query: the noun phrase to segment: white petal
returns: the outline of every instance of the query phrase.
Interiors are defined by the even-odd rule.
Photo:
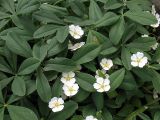
[[[79,88],[78,84],[73,84],[74,91],[75,89],[77,91]]]
[[[75,73],[71,71],[72,72],[67,73],[69,74],[69,77],[75,77]]]
[[[61,98],[59,98],[58,101],[60,104],[64,104],[64,100]]]
[[[131,65],[135,67],[138,66],[138,62],[131,62]]]
[[[103,84],[104,80],[102,77],[99,77],[96,81],[97,83],[102,84]]]
[[[141,59],[142,58],[144,57],[144,54],[140,52],[137,52],[136,56],[137,54],[137,58]]]
[[[67,96],[71,96],[71,95],[70,91],[66,90],[65,89],[64,94]]]
[[[146,65],[144,64],[146,63],[140,62],[138,66],[141,68],[142,68]]]
[[[75,34],[77,35],[73,35],[74,38],[76,39],[80,39],[81,37],[82,36]]]
[[[146,64],[148,62],[148,58],[147,57],[143,57],[143,59],[141,61]]]
[[[100,88],[101,89],[97,89],[98,92],[104,92],[104,89]]]
[[[135,55],[134,53],[131,57],[131,60],[136,61],[137,59],[136,53]]]
[[[63,72],[62,75],[64,77],[68,77],[68,72]]]
[[[109,91],[111,87],[109,86],[111,85],[107,85],[104,89],[106,90],[104,91]]]
[[[101,61],[101,63],[106,63],[107,61],[106,57],[105,59],[104,57]]]
[[[93,86],[95,89],[99,89],[101,87],[100,84],[96,83],[94,83]]]
[[[104,79],[104,83],[105,85],[109,85],[110,84],[110,80],[108,79]]]
[[[61,105],[57,107],[58,112],[59,111],[63,110],[64,106],[65,105]]]

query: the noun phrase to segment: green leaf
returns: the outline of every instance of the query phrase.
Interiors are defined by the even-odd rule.
[[[114,24],[119,18],[120,17],[115,14],[111,12],[109,12],[107,13],[100,19],[95,23],[95,27],[99,27],[108,26]]]
[[[89,19],[96,21],[100,19],[101,17],[102,19],[103,14],[102,16],[102,12],[98,5],[94,0],[90,0],[89,13]]]
[[[0,103],[2,103],[3,105],[4,101],[4,100],[1,87],[0,88]]]
[[[127,47],[132,48],[136,48],[140,49],[144,51],[149,51],[150,50],[152,45],[156,44],[156,39],[153,37],[142,37],[138,38],[132,42],[128,44],[127,43]]]
[[[86,117],[90,115],[94,115],[92,116],[96,115],[96,107],[95,109],[94,105],[88,105],[84,107],[83,106],[82,113],[84,117]]]
[[[38,119],[34,112],[27,108],[23,107],[16,106],[10,105],[7,106],[9,113],[9,114],[12,120],[23,120],[21,119],[26,120],[38,120]]]
[[[70,6],[73,12],[79,16],[83,17],[86,9],[84,3],[81,1],[74,1],[70,3]]]
[[[15,13],[15,11],[14,0],[1,0],[1,6],[2,6],[9,12],[13,14]]]
[[[38,94],[43,101],[45,102],[49,102],[52,96],[51,89],[48,81],[43,72],[39,69],[37,72],[36,85]]]
[[[131,54],[129,50],[127,48],[123,47],[121,52],[121,56],[122,62],[124,66],[127,70],[131,70],[132,66],[131,65]]]
[[[25,82],[23,77],[16,76],[13,81],[12,86],[12,91],[14,95],[23,96],[25,95],[26,91],[26,87]]]
[[[13,79],[13,77],[9,77],[9,78],[2,79],[0,82],[0,85],[1,89],[5,88]]]
[[[45,36],[53,35],[57,30],[58,26],[54,25],[46,24],[48,25],[44,25],[40,27],[40,28],[36,30],[33,36],[34,38],[38,38],[47,37]]]
[[[76,102],[72,101],[69,101],[65,103],[64,108],[63,110],[59,112],[52,115],[51,116],[49,120],[54,120],[52,119],[57,120],[65,120],[72,116],[78,108],[78,104]]]
[[[69,33],[69,29],[68,26],[63,26],[65,27],[62,27],[57,30],[56,39],[61,43],[63,43],[67,37]]]
[[[40,10],[36,12],[33,14],[33,16],[34,18],[44,23],[52,23],[59,24],[63,24],[63,21],[59,18],[53,13],[45,10]]]
[[[62,17],[68,15],[67,12],[67,8],[63,7],[55,6],[56,5],[45,4],[41,4],[40,8],[44,10],[49,11],[56,14],[57,16],[61,16]]]
[[[11,15],[4,12],[0,11],[0,20],[4,20],[6,18],[10,18]]]
[[[73,116],[71,120],[84,120],[83,116],[79,115],[74,115],[76,116]]]
[[[123,17],[122,15],[118,21],[117,21],[115,25],[112,26],[110,30],[109,35],[111,42],[115,45],[119,44],[120,41],[122,37],[125,30],[125,22]]]
[[[111,113],[105,108],[104,108],[102,112],[102,120],[113,120]]]
[[[73,71],[78,69],[76,63],[72,60],[67,58],[57,57],[57,58],[49,60],[47,64],[45,65],[44,70],[47,71],[54,70],[55,71],[62,72],[66,72]]]
[[[160,111],[156,111],[154,115],[154,120],[159,120],[160,118]]]
[[[40,44],[42,43],[38,43],[34,45],[33,48],[33,57],[40,60],[41,61],[45,60],[44,59],[47,55],[48,48],[47,44],[44,43]]]
[[[113,91],[120,86],[124,78],[125,73],[125,69],[123,68],[119,70],[118,70],[111,74],[109,78],[111,82],[111,84],[110,82],[111,87],[110,91]]]
[[[81,73],[76,73],[76,80],[79,86],[86,91],[90,92],[94,92],[95,90],[93,86],[93,85],[96,81],[96,79],[92,76],[90,74],[79,72]]]
[[[10,32],[12,33],[8,33],[6,40],[6,44],[9,49],[13,52],[19,55],[26,57],[26,58],[31,57],[31,48],[29,44],[28,44],[26,40],[22,39],[22,37],[21,37],[16,33]]]
[[[19,0],[17,5],[16,8],[16,12],[19,14],[26,14],[36,10],[39,8],[39,1],[37,0]]]
[[[104,97],[102,93],[94,92],[96,93],[92,93],[92,99],[97,109],[97,111],[99,111],[103,109],[104,105]]]
[[[48,57],[54,56],[55,55],[63,51],[68,48],[68,40],[67,40],[63,43],[59,43],[57,39],[56,38],[56,37],[53,38],[48,40]]]
[[[52,88],[52,93],[54,97],[60,97],[61,96],[63,91],[62,90],[63,85],[61,81],[59,80],[61,79],[57,79],[54,84]]]
[[[81,64],[89,62],[96,58],[99,54],[101,50],[101,46],[94,44],[90,44],[92,43],[88,44],[87,44],[83,46],[78,50],[77,50],[72,58],[77,64]]]
[[[78,93],[74,96],[71,98],[75,101],[78,102],[82,102],[91,94],[89,92],[82,90],[84,89],[79,89]]]
[[[8,73],[13,74],[12,69],[11,68],[5,60],[4,58],[0,57],[0,71],[2,71]]]
[[[18,71],[18,75],[24,75],[29,74],[33,72],[37,69],[40,64],[40,61],[38,59],[34,58],[29,58],[25,60],[24,60],[20,67]]]
[[[156,71],[151,69],[150,72],[150,76],[153,78],[151,79],[154,87],[157,91],[160,91],[160,86],[159,88],[160,82],[160,74]]]
[[[4,111],[5,109],[4,108],[0,108],[0,120],[4,120]]]
[[[149,25],[157,23],[157,21],[154,15],[153,15],[149,12],[144,11],[140,11],[136,12],[138,11],[131,12],[133,11],[129,11],[124,14],[124,15],[134,21],[140,24],[145,25]]]

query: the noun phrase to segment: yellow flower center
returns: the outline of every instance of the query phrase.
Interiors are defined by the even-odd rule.
[[[68,81],[72,79],[72,77],[68,76],[64,78]]]
[[[103,83],[100,88],[104,90],[105,89],[105,85]]]
[[[53,102],[53,106],[57,107],[61,105],[59,102],[55,102],[54,104]]]
[[[74,91],[75,91],[71,86],[69,89],[70,94],[71,93]]]
[[[105,67],[109,67],[109,65],[110,64],[106,63],[102,65]]]
[[[139,63],[140,63],[142,59],[143,58],[139,58],[135,61]]]

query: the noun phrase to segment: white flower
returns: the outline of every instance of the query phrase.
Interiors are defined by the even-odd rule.
[[[107,79],[109,78],[109,75],[105,73],[107,72],[104,70],[96,70],[96,74],[95,77],[96,79],[100,77],[103,77],[104,75],[105,79]]]
[[[157,43],[153,45],[150,47],[154,50],[156,50],[159,44]]]
[[[58,112],[62,110],[63,110],[64,106],[64,100],[61,98],[53,97],[49,103],[49,108],[51,108],[53,112]]]
[[[80,26],[78,25],[70,25],[69,27],[69,31],[70,35],[76,39],[79,39],[83,36],[84,32]]]
[[[65,95],[68,96],[74,96],[76,93],[77,95],[77,93],[79,89],[79,87],[77,83],[73,84],[67,85],[65,83],[63,86],[63,90]]]
[[[82,47],[85,43],[86,42],[79,42],[81,43],[77,43],[73,45],[72,43],[69,43],[68,48],[69,49],[72,51],[74,51]]]
[[[131,58],[131,65],[135,67],[139,67],[142,68],[147,64],[148,60],[148,58],[144,56],[144,54],[140,52],[136,52],[138,53],[132,55]]]
[[[150,36],[145,34],[140,37],[148,37]]]
[[[103,58],[100,63],[101,67],[105,70],[109,70],[113,65],[113,63],[111,59],[109,59]]]
[[[94,88],[99,92],[106,92],[110,90],[110,80],[109,79],[105,79],[101,77],[100,77],[96,79],[96,83],[93,84]]]
[[[63,84],[68,84],[66,85],[70,84],[74,84],[76,80],[75,77],[75,73],[71,71],[72,72],[66,72],[62,73],[62,77],[61,80]]]
[[[87,120],[98,120],[98,119],[91,115],[89,116],[88,116],[84,119]]]

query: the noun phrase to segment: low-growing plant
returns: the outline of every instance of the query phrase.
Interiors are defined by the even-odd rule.
[[[156,11],[150,0],[0,0],[0,90],[0,120],[160,120],[160,109],[158,93],[160,92],[160,48],[158,44],[158,31],[156,29],[160,23],[160,16]]]

